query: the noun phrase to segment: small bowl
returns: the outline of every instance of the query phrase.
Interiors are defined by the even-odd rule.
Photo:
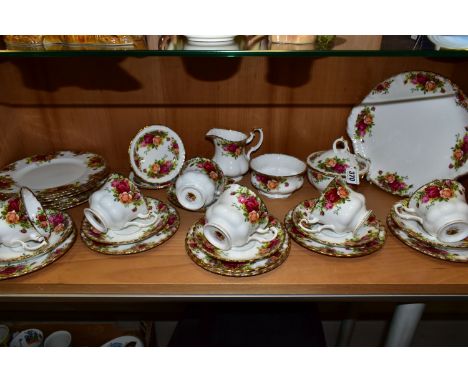
[[[138,338],[134,336],[130,336],[128,335],[126,336],[122,336],[111,340],[102,345],[102,347],[143,347],[144,345],[142,341]]]
[[[42,331],[38,329],[28,329],[13,335],[13,338],[10,343],[9,347],[38,347],[42,345],[44,337]]]
[[[251,175],[251,183],[261,194],[269,198],[288,198],[293,192],[302,187],[304,180],[304,174],[306,170],[306,164],[302,161],[295,157],[283,154],[265,154],[255,158],[250,161]]]

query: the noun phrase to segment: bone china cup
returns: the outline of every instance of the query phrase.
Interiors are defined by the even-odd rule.
[[[44,237],[48,239],[51,233],[48,215],[35,195],[29,188],[23,187],[20,191],[21,200],[23,204],[30,221],[36,230]]]
[[[90,196],[89,201],[89,208],[85,208],[84,213],[90,224],[97,230],[106,233],[109,229],[116,230],[120,230],[130,226],[134,226],[142,228],[150,226],[156,221],[156,217],[148,211],[144,197],[134,183],[127,178],[119,174],[114,173],[110,175],[108,179],[104,185]],[[145,219],[142,221],[135,221],[135,219]]]
[[[306,166],[304,162],[292,156],[281,154],[265,154],[255,158],[250,161],[251,175],[251,184],[263,195],[270,198],[286,198],[303,185]]]
[[[416,191],[409,200],[407,208],[401,203],[397,203],[394,207],[394,211],[400,218],[408,220],[414,220],[420,223],[429,234],[435,237],[440,241],[446,243],[456,242],[465,239],[468,235],[468,206],[465,200],[465,189],[461,184],[455,181],[447,179],[437,179],[423,186]]]
[[[211,244],[222,250],[229,250],[233,247],[242,246],[253,240],[261,242],[265,242],[273,240],[278,233],[275,227],[268,228],[268,213],[266,207],[262,201],[254,192],[243,186],[237,184],[233,184],[228,187],[214,204],[207,209],[205,217],[206,223],[204,227],[204,235]]]
[[[364,224],[372,211],[366,209],[365,196],[350,189],[341,178],[337,176],[328,186],[317,200],[308,219],[302,219],[299,223],[303,229],[309,232],[316,233],[326,230],[331,230],[336,235],[341,236],[351,232],[354,233]],[[305,227],[303,223],[315,225],[311,228]]]

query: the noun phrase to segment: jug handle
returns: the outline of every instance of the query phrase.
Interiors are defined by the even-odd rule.
[[[247,36],[246,41],[246,45],[245,49],[247,50],[251,50],[255,44],[268,37],[267,35],[253,35],[251,36]]]
[[[262,128],[256,128],[251,132],[249,137],[246,141],[246,144],[249,144],[253,139],[255,135],[255,131],[259,133],[259,139],[257,144],[249,149],[249,150],[246,154],[247,159],[250,160],[250,157],[252,153],[259,149],[263,142],[263,132]]]

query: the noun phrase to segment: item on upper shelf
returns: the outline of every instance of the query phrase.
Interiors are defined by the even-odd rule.
[[[134,43],[134,36],[130,35],[97,35],[96,34],[95,39],[96,44],[109,45],[113,46],[118,45],[133,45]]]
[[[105,244],[89,239],[85,234],[83,230],[81,232],[81,238],[87,247],[97,252],[110,255],[128,255],[143,252],[156,247],[164,243],[172,237],[178,230],[180,223],[180,218],[176,209],[171,206],[161,202],[158,207],[160,211],[167,209],[167,223],[160,229],[156,230],[156,233],[140,241],[127,244]]]
[[[187,40],[191,43],[193,44],[202,43],[211,43],[215,42],[220,43],[228,43],[233,42],[236,36],[237,35],[186,35]]]
[[[7,35],[5,36],[4,37],[4,41],[7,46],[10,45],[24,45],[35,46],[39,45],[42,46],[44,36],[42,35]]]
[[[251,175],[251,183],[261,194],[269,198],[288,198],[293,192],[302,187],[304,180],[304,174],[306,170],[306,166],[304,162],[292,156],[281,154],[265,154],[255,158],[250,161]]]
[[[361,104],[353,108],[349,116],[347,132],[352,141],[355,152],[370,160],[368,179],[384,190],[395,195],[408,196],[421,186],[434,179],[454,179],[468,173],[468,105],[466,97],[460,89],[448,79],[434,73],[422,71],[412,71],[402,73],[381,82],[365,97]]]
[[[230,130],[214,128],[208,131],[205,138],[212,140],[215,147],[215,153],[212,159],[219,165],[225,176],[232,177],[235,181],[239,181],[249,168],[249,162],[251,154],[260,148],[263,141],[263,130],[259,128],[254,129],[248,136],[241,132]],[[259,139],[257,144],[249,149],[250,150],[245,154],[245,146],[252,142],[255,136],[255,132],[259,132]]]
[[[346,180],[347,169],[353,169],[357,180],[367,174],[369,167],[368,161],[360,155],[355,155],[350,152],[348,143],[342,136],[334,141],[332,150],[315,152],[311,154],[307,157],[307,172],[308,178],[312,185],[320,191],[323,191],[336,176],[339,176]],[[337,145],[341,143],[344,147],[340,149]]]
[[[63,330],[59,330],[61,331],[56,331],[52,333],[48,336],[46,338],[44,341],[44,347],[68,347],[71,345],[72,337],[70,332]]]
[[[97,40],[97,36],[95,35],[62,35],[61,38],[63,44],[70,45],[85,45],[96,44]]]
[[[212,160],[200,157],[196,157],[191,159],[184,164],[175,183],[175,190],[178,202],[186,209],[196,211],[205,208],[213,203],[225,189],[226,180],[220,167]]]
[[[8,326],[0,324],[0,347],[4,347],[8,346],[10,339],[10,330]]]
[[[465,199],[465,189],[461,184],[455,181],[446,179],[438,179],[427,184],[418,189],[411,197],[408,202],[398,203],[393,206],[393,210],[401,219],[415,221],[422,225],[426,232],[435,237],[440,241],[444,243],[449,243],[458,242],[468,237],[468,205]]]
[[[435,45],[436,50],[442,49],[459,50],[468,50],[468,35],[427,35],[428,39]]]
[[[144,345],[142,341],[138,338],[134,336],[125,335],[127,336],[122,336],[111,340],[102,345],[102,347],[144,347]]]
[[[40,202],[46,207],[59,208],[63,206],[70,208],[85,201],[82,195],[93,191],[105,180],[109,171],[105,161],[102,157],[94,153],[67,151],[61,151],[44,155],[34,155],[10,164],[0,170],[0,199],[7,199],[18,194],[21,187],[26,187],[33,191]]]
[[[89,199],[89,208],[84,208],[84,214],[91,225],[99,232],[105,233],[109,230],[121,230],[128,227],[133,227],[127,231],[137,231],[141,228],[145,228],[157,223],[158,217],[155,211],[149,209],[145,199],[137,187],[127,178],[117,173],[112,173],[109,177],[105,184],[91,195]]]
[[[174,184],[173,181],[169,181],[165,183],[157,184],[153,184],[146,182],[142,179],[137,176],[132,170],[129,174],[129,179],[137,186],[141,189],[144,189],[157,190],[169,187]]]
[[[271,43],[290,44],[314,44],[316,40],[317,36],[315,35],[270,35],[269,38],[271,42]]]
[[[129,149],[130,163],[136,175],[148,183],[161,185],[175,179],[184,164],[185,156],[185,151],[184,146],[179,136],[172,130],[166,126],[156,125],[152,125],[141,129],[131,141]]]
[[[204,234],[208,241],[214,246],[225,251],[227,251],[234,247],[243,246],[252,241],[265,242],[269,242],[276,238],[278,231],[276,228],[269,225],[268,212],[266,207],[262,200],[252,191],[245,187],[237,184],[233,184],[226,188],[217,201],[206,210],[204,230]]]
[[[27,329],[13,334],[13,338],[10,343],[9,347],[38,347],[42,345],[44,337],[42,331],[38,329]]]

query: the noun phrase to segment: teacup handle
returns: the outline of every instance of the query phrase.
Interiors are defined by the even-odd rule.
[[[45,240],[41,241],[38,245],[30,247],[27,243],[20,240],[13,240],[12,243],[17,243],[21,245],[25,250],[32,251],[36,250],[44,246],[45,245],[47,245],[47,241]]]
[[[312,233],[318,233],[325,229],[330,229],[336,233],[334,225],[319,225],[311,229],[304,226],[303,223],[304,222],[310,224],[314,224],[318,222],[318,221],[315,217],[313,221],[307,221],[306,219],[302,219],[299,223],[300,227],[306,231]]]
[[[275,239],[276,238],[278,233],[278,229],[275,227],[271,227],[269,228],[261,229],[257,230],[257,232],[250,236],[247,242],[254,240],[262,243],[267,242],[268,242]],[[267,237],[263,236],[268,233],[269,233],[272,232],[272,234]]]
[[[337,139],[336,139],[333,144],[333,149],[334,153],[338,153],[343,151],[350,152],[349,145],[347,141],[342,137],[341,137]],[[342,143],[344,147],[342,149],[338,149],[337,145],[339,144],[337,143]]]
[[[154,219],[153,219],[148,222],[142,223],[144,222],[139,222],[133,221],[127,222],[124,226],[124,228],[131,226],[136,226],[142,228],[144,228],[152,225],[155,224],[158,219],[158,216],[153,215],[150,213],[146,214],[142,214],[138,215],[138,218],[142,218],[145,219],[151,216],[154,216]]]
[[[415,210],[414,209],[408,208],[403,206],[402,203],[397,203],[393,208],[395,213],[401,218],[407,220],[413,220],[423,224],[423,219],[417,216],[411,214],[415,212]],[[401,212],[400,209],[406,212],[406,213]]]
[[[252,141],[254,137],[256,132],[260,133],[259,134],[259,139],[257,144],[249,149],[249,150],[246,154],[247,159],[251,160],[250,159],[250,157],[252,153],[259,149],[263,142],[263,132],[262,128],[256,128],[251,132],[249,137],[246,141],[246,144],[248,144]]]

